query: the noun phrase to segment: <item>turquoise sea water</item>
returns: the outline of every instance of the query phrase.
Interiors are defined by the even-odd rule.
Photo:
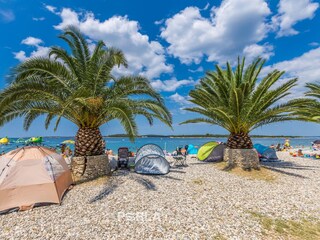
[[[106,146],[107,149],[112,149],[116,154],[118,147],[129,147],[130,151],[136,152],[138,148],[146,144],[151,143],[156,144],[170,152],[174,151],[178,145],[182,147],[188,144],[192,144],[196,146],[200,146],[205,143],[211,141],[215,141],[226,142],[227,138],[171,138],[165,137],[161,138],[157,137],[147,137],[145,138],[137,138],[134,142],[130,142],[128,138],[105,138]],[[311,147],[311,142],[317,139],[320,139],[320,135],[319,137],[312,137],[294,138],[290,139],[291,146],[295,147],[298,146]],[[53,147],[57,146],[64,141],[70,139],[74,139],[69,137],[43,137],[43,144],[47,146]],[[278,143],[284,144],[284,138],[253,138],[253,144],[258,143],[269,146],[272,144],[276,145]],[[18,139],[10,138],[11,143],[7,145],[0,145],[0,152],[6,152],[16,148],[24,145],[20,143],[13,143]],[[70,145],[72,149],[73,149],[73,145]]]

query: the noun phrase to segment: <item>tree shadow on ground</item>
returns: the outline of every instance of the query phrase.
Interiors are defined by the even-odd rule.
[[[203,162],[198,161],[200,162],[190,163],[190,165],[203,165],[214,164],[222,162],[223,161],[217,161],[209,162],[201,161]]]
[[[159,179],[169,179],[173,180],[182,181],[182,179],[178,178],[168,175],[156,175],[151,177],[154,177],[152,178]]]
[[[289,162],[281,161],[279,162],[261,162],[261,165],[274,167],[278,167],[290,169],[307,170],[317,170],[315,169],[320,168],[319,166],[315,166],[301,165],[293,162]]]
[[[150,190],[155,191],[157,190],[156,185],[150,180],[140,176],[136,176],[134,175],[130,178],[132,179],[143,186],[144,188],[145,186],[146,190]]]
[[[119,170],[114,172],[112,178],[111,176],[110,181],[107,182],[105,187],[99,192],[97,196],[93,197],[89,202],[90,203],[94,203],[101,200],[106,197],[113,193],[119,186],[125,182],[117,178],[118,177],[125,176],[129,175],[131,180],[132,180],[141,185],[147,190],[151,191],[155,191],[158,189],[152,180],[153,179],[168,179],[173,180],[182,181],[182,179],[171,176],[167,174],[168,175],[141,175],[125,170]],[[186,173],[185,171],[171,170],[171,172],[179,173],[181,174]]]
[[[105,187],[99,192],[99,194],[90,200],[89,203],[94,203],[101,200],[114,192],[123,182],[116,182],[112,180],[111,181],[107,183]]]
[[[310,178],[309,177],[296,173],[290,172],[290,170],[300,170],[302,171],[317,170],[320,168],[316,166],[310,166],[302,165],[292,162],[286,162],[282,161],[280,162],[261,162],[261,165],[267,168],[272,171],[290,176],[306,179]]]
[[[174,169],[171,169],[170,172],[179,173],[184,173],[185,174],[187,172]],[[179,168],[178,167],[178,169],[179,169]]]

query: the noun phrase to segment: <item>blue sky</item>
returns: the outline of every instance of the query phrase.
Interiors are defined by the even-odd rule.
[[[223,64],[227,61],[234,62],[238,56],[246,56],[248,60],[261,56],[268,60],[262,74],[277,68],[287,72],[283,80],[299,76],[299,84],[294,90],[291,98],[302,96],[305,83],[320,81],[320,18],[319,1],[311,0],[225,0],[221,1],[185,0],[140,0],[128,1],[120,0],[44,1],[0,0],[0,24],[2,32],[0,40],[0,87],[3,88],[6,84],[5,76],[9,73],[10,68],[31,57],[38,56],[45,56],[52,45],[66,45],[57,37],[65,25],[76,24],[90,41],[104,40],[108,46],[119,47],[124,51],[129,62],[129,69],[117,69],[118,73],[141,74],[147,76],[155,88],[160,91],[173,115],[174,123],[174,131],[157,122],[150,128],[145,120],[138,118],[141,134],[187,134],[210,133],[227,133],[219,127],[202,124],[180,126],[179,122],[195,116],[182,110],[185,106],[189,106],[188,93],[207,70],[213,69],[214,64]],[[46,135],[74,135],[77,130],[75,125],[63,120],[58,130],[54,132],[53,127],[45,131],[43,119],[38,119],[27,133],[22,129],[22,119],[17,119],[1,128],[0,135],[17,136]],[[267,126],[254,130],[256,134],[320,135],[320,125],[300,122],[289,122]],[[124,132],[118,122],[111,122],[101,127],[104,135]]]

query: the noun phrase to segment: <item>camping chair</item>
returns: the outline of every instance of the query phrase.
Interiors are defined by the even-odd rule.
[[[120,147],[118,150],[118,167],[121,168],[126,168],[128,167],[129,157],[129,149],[126,147]]]
[[[177,155],[174,155],[172,156],[174,161],[173,164],[173,166],[178,166],[178,165],[182,166],[186,166],[187,165],[186,162],[186,151],[184,152],[182,152],[182,148],[177,148],[176,153],[177,151]]]

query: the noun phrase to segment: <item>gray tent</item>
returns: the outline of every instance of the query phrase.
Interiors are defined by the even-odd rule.
[[[170,165],[166,159],[165,160],[165,155],[163,151],[158,145],[152,144],[147,144],[143,146],[137,151],[135,162],[135,170],[137,173],[144,174],[165,174],[169,173]]]
[[[218,145],[214,148],[210,154],[204,161],[207,162],[213,162],[222,161],[224,156],[224,151],[226,147],[226,145],[224,144],[220,144]]]
[[[262,155],[262,160],[261,158],[262,162],[264,160],[278,160],[278,159],[275,149],[269,148],[268,149],[264,151]]]

